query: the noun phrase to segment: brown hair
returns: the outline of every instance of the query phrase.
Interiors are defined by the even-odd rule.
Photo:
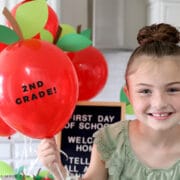
[[[125,76],[127,80],[127,75],[129,74],[129,70],[133,63],[135,58],[139,56],[144,55],[157,57],[168,56],[172,56],[170,55],[176,56],[180,55],[180,47],[178,44],[180,40],[180,32],[173,26],[168,24],[162,23],[158,24],[154,24],[149,26],[146,26],[139,30],[137,37],[137,42],[138,40],[139,45],[133,52],[129,59],[127,66]]]

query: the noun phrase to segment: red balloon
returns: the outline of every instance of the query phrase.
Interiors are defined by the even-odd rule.
[[[76,72],[70,60],[65,53],[56,46],[48,42],[36,39],[30,39],[28,40],[24,40],[8,46],[0,54],[0,115],[6,123],[18,131],[30,137],[37,138],[44,138],[53,136],[64,128],[74,110],[78,97],[78,82]]]
[[[44,28],[45,29],[48,31],[49,31],[53,36],[55,40],[56,36],[58,29],[59,23],[58,18],[54,10],[48,5],[48,18]],[[15,18],[16,11],[18,7],[24,3],[31,1],[33,0],[25,0],[17,4],[16,5],[11,11],[11,13]],[[38,33],[34,38],[40,39],[40,33]],[[10,26],[12,26],[8,23],[10,22],[7,22],[9,27]]]
[[[8,45],[1,42],[0,43],[0,53],[5,47],[9,46]]]
[[[0,118],[0,136],[10,136],[14,134],[15,134],[16,131],[10,127]]]
[[[98,94],[103,88],[104,87],[107,80],[108,72],[107,64],[105,59],[102,53],[97,49],[95,47],[89,46],[89,47],[77,52],[70,52],[66,54],[70,57],[78,75],[79,85],[79,95],[78,100],[88,100],[92,98]]]

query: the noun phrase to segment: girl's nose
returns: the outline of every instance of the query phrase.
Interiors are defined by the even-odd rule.
[[[160,93],[156,93],[153,97],[152,100],[152,104],[151,105],[158,110],[161,110],[167,107],[168,103],[167,102],[167,98],[165,94],[158,92]]]

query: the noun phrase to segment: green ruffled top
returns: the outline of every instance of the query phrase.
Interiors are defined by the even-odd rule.
[[[120,121],[118,122],[105,127],[97,131],[94,135],[95,139],[94,138],[94,142],[97,146],[97,148],[101,155],[102,160],[105,161],[105,165],[108,170],[108,174],[109,174],[108,180],[180,180],[180,160],[177,161],[174,165],[169,168],[165,169],[154,169],[147,166],[138,160],[133,151],[130,144],[128,133],[128,125],[130,121],[125,120],[127,121]]]

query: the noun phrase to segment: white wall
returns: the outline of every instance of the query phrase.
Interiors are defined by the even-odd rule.
[[[147,19],[147,23],[150,24],[155,23],[159,23],[163,22],[165,23],[169,23],[175,26],[180,30],[180,23],[179,19],[180,13],[179,8],[180,10],[180,1],[178,0],[147,0],[147,15],[148,13]]]
[[[88,21],[88,13],[87,0],[61,0],[60,7],[61,5],[61,9],[59,9],[60,13],[60,23],[70,24],[71,25],[75,27],[79,26],[77,25],[82,25],[82,29],[83,29],[87,28],[88,24],[87,19]]]
[[[137,34],[139,29],[147,24],[147,9],[146,0],[125,0],[125,9],[124,22],[124,42],[123,47],[129,49],[134,49],[137,45],[137,39],[136,41]]]

